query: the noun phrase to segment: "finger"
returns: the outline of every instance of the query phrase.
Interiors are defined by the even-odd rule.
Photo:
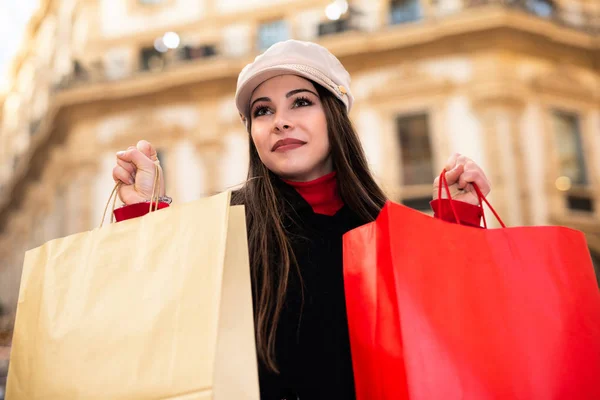
[[[468,176],[471,182],[469,183],[475,183],[480,189],[485,196],[491,191],[491,185],[489,180],[480,166],[470,159],[465,165],[465,173],[469,172]]]
[[[457,160],[461,155],[458,153],[454,153],[447,161],[445,166],[445,170],[448,171],[452,170],[456,165]]]
[[[117,166],[113,168],[113,178],[116,182],[119,181],[127,185],[131,185],[135,183],[130,173],[120,166]]]
[[[117,159],[117,164],[128,172],[129,172],[129,174],[133,176],[135,175],[135,171],[136,169],[133,163],[124,161],[118,158]]]
[[[157,153],[156,149],[152,146],[152,144],[145,140],[140,140],[137,144],[136,148],[140,151],[146,156],[153,161],[154,161],[158,160]]]
[[[463,155],[459,155],[457,158],[456,163],[462,165],[466,167],[467,164],[472,161],[471,159]]]
[[[117,153],[117,156],[120,160],[131,163],[138,169],[149,172],[154,170],[155,166],[154,162],[140,151],[136,148]]]
[[[458,183],[458,188],[463,189],[470,190],[469,184],[476,184],[484,195],[488,194],[490,190],[490,186],[489,182],[485,176],[480,170],[476,169],[471,169],[464,172],[460,177]]]
[[[467,186],[469,183],[473,182],[474,176],[474,171],[470,170],[470,171],[463,172],[460,176],[458,180],[458,185],[459,189],[464,190]]]
[[[446,172],[446,180],[449,186],[453,185],[454,184],[458,181],[460,176],[463,174],[464,170],[464,165],[460,164],[457,164],[453,169],[448,172]]]

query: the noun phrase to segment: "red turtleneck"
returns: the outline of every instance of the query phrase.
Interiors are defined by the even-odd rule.
[[[335,171],[311,181],[305,182],[299,182],[287,180],[282,180],[286,183],[295,188],[298,193],[310,204],[315,213],[331,216],[335,214],[342,208],[344,204],[339,194],[337,186],[336,172]]]

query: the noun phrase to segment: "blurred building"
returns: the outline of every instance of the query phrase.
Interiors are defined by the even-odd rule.
[[[10,329],[16,307],[24,252],[49,240],[97,227],[113,184],[111,174],[116,152],[145,138],[158,147],[166,175],[167,191],[179,204],[243,183],[246,172],[248,136],[240,122],[233,100],[237,76],[242,67],[273,43],[290,38],[317,41],[337,55],[351,73],[356,101],[351,117],[359,131],[376,177],[394,200],[427,212],[433,177],[440,172],[447,158],[456,150],[471,157],[483,167],[494,184],[490,200],[508,225],[565,225],[584,231],[597,266],[600,258],[600,2],[596,0],[360,0],[350,2],[325,0],[45,0],[29,26],[29,38],[13,66],[14,86],[0,101],[0,308],[5,331]]]

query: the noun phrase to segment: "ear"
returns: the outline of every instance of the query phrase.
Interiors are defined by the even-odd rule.
[[[242,123],[246,126],[247,126],[247,118],[245,117],[240,113],[239,114],[240,118]]]

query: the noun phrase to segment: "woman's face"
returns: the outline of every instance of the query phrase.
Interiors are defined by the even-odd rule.
[[[260,158],[269,170],[282,178],[295,181],[309,181],[325,175],[333,170],[324,109],[315,87],[309,80],[293,75],[282,75],[267,80],[257,87],[251,98],[250,116],[251,120],[251,136]]]

